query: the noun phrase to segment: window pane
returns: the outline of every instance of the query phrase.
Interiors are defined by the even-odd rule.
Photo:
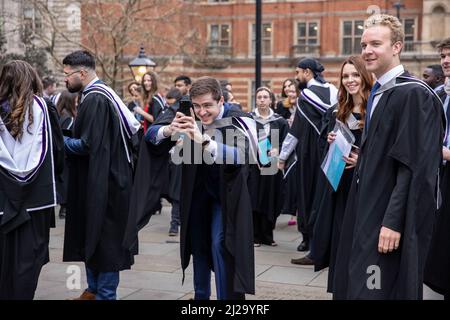
[[[343,54],[351,54],[352,52],[352,39],[350,38],[344,38],[343,41]]]
[[[211,25],[211,31],[210,38],[211,36],[211,41],[215,41],[219,39],[219,26],[217,25]]]
[[[252,40],[255,40],[256,38],[256,26],[254,23],[252,26]]]
[[[362,34],[364,30],[364,22],[362,21],[355,21],[355,30],[354,34],[357,35],[362,35]]]
[[[298,37],[306,37],[306,23],[298,23]]]
[[[229,34],[230,28],[229,30],[229,25],[222,25],[221,28],[221,36],[222,40],[226,39],[227,41],[229,38]]]
[[[272,31],[271,24],[263,24],[263,28],[262,37],[265,38],[270,38],[271,36]]]
[[[343,34],[346,35],[352,35],[352,21],[344,21],[343,28]]]
[[[308,40],[308,44],[313,45],[317,44],[317,39],[315,38],[309,38]]]
[[[361,38],[359,37],[355,37],[354,40],[354,45],[352,54],[353,53],[360,53],[362,52],[361,45]]]
[[[298,39],[297,43],[298,45],[302,45],[306,44],[306,39]]]
[[[23,12],[25,20],[26,19],[32,19],[34,14],[34,12],[33,8],[31,8],[27,7],[29,8],[24,8]]]
[[[414,33],[414,20],[412,19],[406,19],[404,23],[404,27],[405,35],[413,35]]]
[[[269,40],[264,40],[263,43],[262,54],[265,55],[271,55],[271,41]]]
[[[309,37],[316,37],[317,35],[317,29],[318,31],[317,23],[310,23],[309,26]]]

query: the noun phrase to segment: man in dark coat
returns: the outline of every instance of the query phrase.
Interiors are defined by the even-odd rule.
[[[432,239],[425,269],[424,282],[432,289],[439,293],[444,295],[444,299],[449,300],[450,298],[450,204],[450,143],[448,135],[444,141],[443,152],[444,165],[441,169],[441,182],[442,203],[435,220]],[[450,109],[450,83],[448,79],[450,78],[450,38],[447,38],[438,45],[442,68],[447,79],[446,86],[437,92],[443,103],[447,121],[447,136],[449,131]]]
[[[63,60],[66,86],[70,92],[82,92],[77,118],[74,129],[73,138],[65,137],[65,149],[70,158],[69,186],[67,208],[63,261],[83,261],[86,266],[88,289],[82,294],[81,299],[115,300],[119,280],[119,271],[129,269],[133,263],[133,254],[122,246],[128,214],[130,193],[132,184],[132,175],[131,136],[139,130],[139,123],[113,90],[103,84],[96,75],[94,57],[87,51],[77,51],[70,54]]]
[[[299,61],[296,70],[297,75],[296,77],[302,90],[301,94],[297,101],[295,117],[291,128],[283,144],[279,159],[279,168],[283,170],[286,162],[288,158],[293,156],[294,149],[298,159],[297,173],[298,199],[298,226],[299,230],[302,234],[302,243],[298,246],[298,251],[309,251],[309,242],[313,236],[312,233],[312,227],[309,223],[311,213],[313,209],[316,181],[321,173],[319,155],[317,147],[321,125],[322,118],[325,112],[337,102],[337,89],[331,84],[326,82],[322,76],[324,68],[317,60],[310,58],[306,58]],[[310,254],[305,257],[290,260],[294,264],[310,265],[313,264],[313,258]]]
[[[166,150],[175,143],[169,138],[176,133],[183,134],[182,156],[176,152],[172,157],[173,163],[182,163],[182,179],[180,205],[181,219],[181,261],[183,272],[188,266],[192,253],[193,260],[195,299],[209,299],[211,292],[210,286],[211,270],[215,272],[217,299],[244,299],[246,293],[254,293],[254,263],[252,209],[247,186],[247,165],[249,149],[256,150],[256,126],[253,120],[243,113],[224,103],[220,85],[216,79],[205,77],[193,82],[190,93],[194,108],[177,113],[175,119],[168,125],[154,125],[149,129],[150,139],[154,145],[158,145]],[[195,115],[201,122],[201,129],[195,122]],[[237,142],[229,138],[229,134],[233,135]]]
[[[334,279],[334,299],[421,299],[423,295],[423,272],[431,236],[433,220],[437,206],[436,195],[439,167],[442,157],[443,124],[441,102],[431,88],[421,81],[411,77],[404,70],[399,57],[404,41],[403,27],[396,17],[381,14],[369,17],[365,23],[365,29],[361,40],[363,57],[367,70],[374,73],[377,79],[369,96],[359,158],[349,195],[337,254]]]

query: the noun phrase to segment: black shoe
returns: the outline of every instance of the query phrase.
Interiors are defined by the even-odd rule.
[[[305,256],[305,257],[295,259],[291,259],[291,263],[293,264],[302,265],[314,265],[314,261],[308,256]]]
[[[174,227],[176,228],[170,228],[168,235],[171,236],[178,236],[178,227]]]
[[[309,249],[309,242],[307,241],[302,241],[297,248],[297,251],[301,252],[308,251]]]

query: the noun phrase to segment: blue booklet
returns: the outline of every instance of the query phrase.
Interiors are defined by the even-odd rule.
[[[328,154],[329,160],[328,165],[323,168],[326,176],[335,191],[337,191],[338,186],[346,165],[345,161],[343,159],[344,154],[339,147],[335,146]]]
[[[269,164],[271,160],[271,157],[269,157],[269,153],[272,147],[270,142],[268,138],[264,138],[266,139],[261,140],[258,142],[259,150],[259,160],[262,166]]]
[[[336,192],[341,178],[346,166],[346,163],[343,158],[344,156],[348,157],[350,153],[352,144],[354,141],[354,137],[352,133],[347,129],[339,125],[335,129],[336,134],[336,138],[334,142],[330,146],[327,154],[321,166],[322,169],[331,185]]]

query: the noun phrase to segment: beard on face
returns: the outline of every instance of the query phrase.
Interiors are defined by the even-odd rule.
[[[301,81],[297,80],[296,83],[297,81],[297,86],[300,91],[302,91],[302,90],[307,88],[307,82],[305,81]]]
[[[67,90],[71,93],[75,93],[81,91],[82,87],[82,85],[81,80],[80,82],[69,84],[69,82],[66,82],[66,86]]]

